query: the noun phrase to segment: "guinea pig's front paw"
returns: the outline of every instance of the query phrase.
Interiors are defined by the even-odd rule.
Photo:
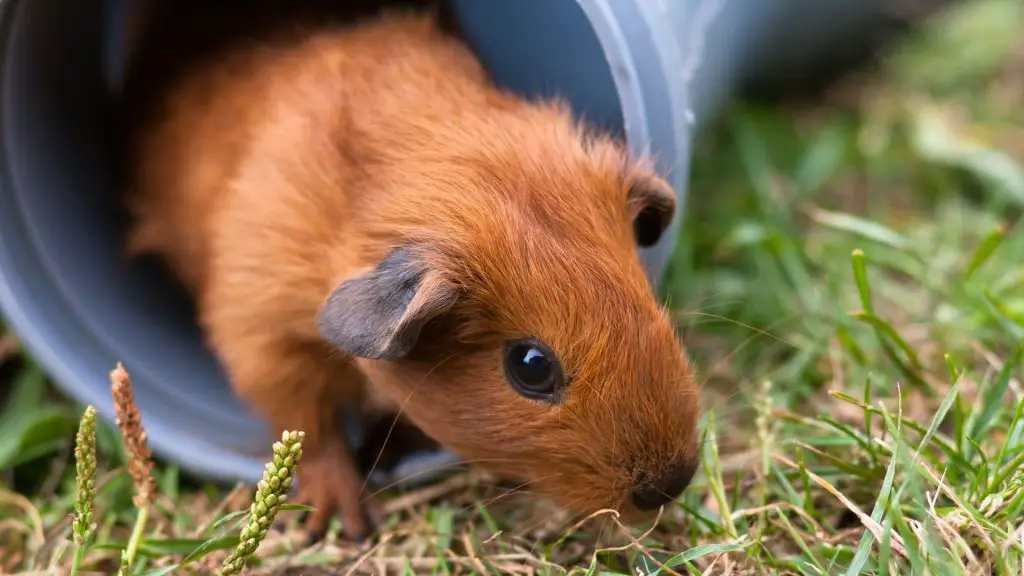
[[[304,520],[304,528],[312,544],[322,539],[326,534],[331,519],[336,515],[342,520],[344,534],[355,543],[362,543],[375,533],[383,520],[376,500],[364,488],[364,480],[350,463],[334,454],[326,454],[312,458],[306,453],[299,468],[299,488],[296,500],[313,507]]]

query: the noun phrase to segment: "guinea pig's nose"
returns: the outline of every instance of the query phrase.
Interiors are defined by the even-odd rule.
[[[653,482],[643,482],[632,491],[631,500],[637,509],[647,511],[656,509],[676,499],[690,483],[695,474],[698,467],[698,461],[693,458],[685,458],[680,461],[661,478]]]

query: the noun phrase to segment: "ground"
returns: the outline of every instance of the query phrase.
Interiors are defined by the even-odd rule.
[[[676,312],[684,343],[700,369],[705,416],[702,471],[678,502],[664,509],[653,529],[626,529],[610,514],[570,519],[530,501],[527,494],[502,492],[467,471],[421,489],[386,498],[392,520],[380,538],[361,548],[330,538],[309,548],[297,541],[296,511],[279,511],[286,528],[269,532],[250,564],[257,574],[457,573],[614,574],[825,574],[1020,574],[1024,568],[1024,391],[1021,362],[1024,351],[1024,88],[1024,5],[1017,0],[958,2],[957,14],[933,19],[877,65],[831,89],[823,100],[786,106],[735,102],[697,143],[686,217],[664,295]],[[68,570],[75,550],[70,538],[75,502],[74,436],[83,410],[57,395],[10,335],[0,336],[0,377],[8,382],[0,421],[0,572]],[[138,547],[135,574],[157,569],[214,572],[234,545],[253,491],[211,487],[157,461],[155,498]],[[99,425],[95,538],[81,569],[112,573],[137,518],[125,452],[116,428]],[[205,554],[181,569],[172,568],[206,541]]]

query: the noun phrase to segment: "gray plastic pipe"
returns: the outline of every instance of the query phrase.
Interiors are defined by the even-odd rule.
[[[113,420],[108,374],[119,360],[129,369],[154,452],[196,474],[219,480],[258,480],[272,440],[266,426],[231,394],[218,364],[202,346],[188,299],[151,263],[126,263],[121,244],[124,216],[112,198],[108,104],[124,49],[123,20],[129,0],[70,2],[63,0],[6,0],[0,3],[0,78],[3,82],[0,97],[0,308],[30,352],[61,388],[77,401],[95,405],[104,419]],[[862,43],[887,21],[879,0],[453,0],[469,42],[502,84],[524,93],[566,95],[582,116],[624,134],[634,152],[652,151],[684,200],[694,129],[711,117],[727,96],[750,81],[795,82],[822,63],[841,58],[847,48]],[[454,459],[449,453],[412,454],[391,471],[378,471],[371,484],[431,476],[422,473]],[[641,256],[654,282],[659,282],[673,248],[683,202],[670,234]]]

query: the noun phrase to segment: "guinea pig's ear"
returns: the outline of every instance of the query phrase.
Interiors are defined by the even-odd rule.
[[[323,338],[339,350],[351,356],[382,360],[397,360],[407,355],[416,344],[421,330],[428,321],[448,311],[454,303],[457,294],[456,289],[433,270],[408,247],[400,247],[393,250],[373,269],[364,274],[344,281],[330,294],[317,316],[317,328]]]
[[[642,248],[649,248],[658,243],[671,222],[675,212],[676,202],[676,194],[669,184],[660,178],[647,177],[638,179],[631,183],[628,193],[628,201],[633,222],[634,237],[638,246]]]

